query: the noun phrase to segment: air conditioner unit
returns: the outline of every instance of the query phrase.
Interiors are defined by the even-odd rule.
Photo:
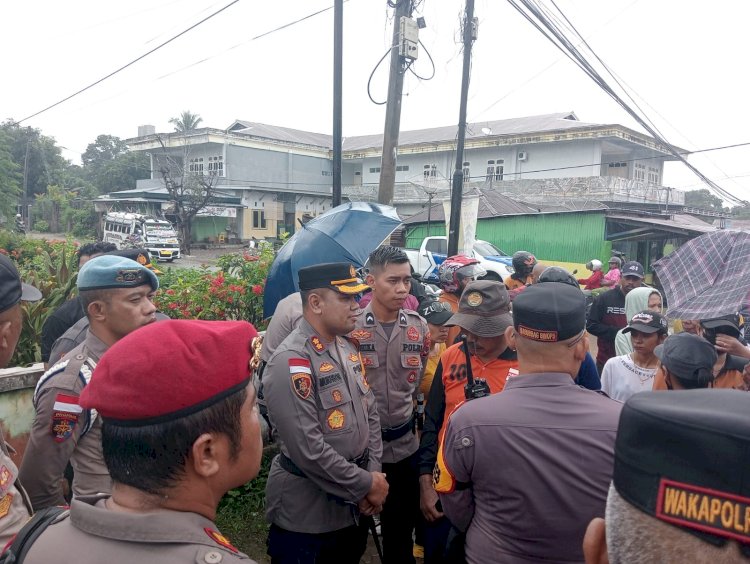
[[[526,161],[528,158],[528,153],[525,151],[519,151],[517,157],[518,160],[521,161]]]

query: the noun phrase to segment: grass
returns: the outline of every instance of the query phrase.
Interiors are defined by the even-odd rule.
[[[278,453],[278,447],[271,447],[265,448],[258,477],[250,482],[227,493],[220,504],[216,520],[217,527],[237,548],[261,564],[266,564],[271,561],[266,554],[266,540],[269,526],[265,518],[265,490],[268,474],[273,457]]]

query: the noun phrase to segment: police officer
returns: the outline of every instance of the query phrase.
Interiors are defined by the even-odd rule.
[[[578,387],[573,382],[588,348],[585,326],[585,299],[581,291],[566,284],[549,283],[530,286],[513,302],[513,326],[506,329],[506,338],[518,354],[519,375],[508,379],[503,392],[462,405],[450,417],[442,443],[435,472],[436,487],[446,516],[459,530],[466,530],[466,558],[469,563],[568,562],[583,562],[582,543],[586,527],[593,517],[603,516],[608,487],[612,473],[615,436],[621,404],[598,393]]]
[[[613,478],[606,503],[606,522],[600,518],[593,520],[587,530],[584,545],[587,564],[646,562],[709,564],[723,564],[746,562],[750,559],[750,419],[750,395],[741,391],[701,389],[671,393],[645,392],[633,395],[623,407],[617,437]]]
[[[79,272],[77,283],[80,297],[90,323],[86,340],[69,353],[65,359],[48,370],[38,382],[34,395],[35,416],[21,467],[20,476],[28,491],[35,510],[64,503],[62,477],[69,461],[74,469],[73,495],[84,495],[110,491],[111,481],[101,453],[101,424],[95,412],[83,409],[79,401],[80,393],[90,380],[97,363],[106,350],[125,335],[153,321],[156,309],[151,300],[159,282],[154,273],[143,265],[123,257],[104,255],[88,261]],[[165,347],[160,354],[171,356],[175,354]]]
[[[348,263],[327,263],[300,269],[298,278],[304,315],[298,326],[279,346],[268,362],[263,379],[264,394],[270,418],[281,444],[281,452],[272,462],[266,489],[267,517],[271,524],[268,540],[268,552],[274,564],[311,564],[325,562],[358,563],[366,547],[368,517],[381,511],[389,486],[380,470],[382,446],[376,403],[355,345],[345,337],[354,327],[359,310],[355,297],[368,288],[356,276],[354,266]]]
[[[153,564],[192,563],[209,564],[243,562],[253,564],[249,557],[239,552],[217,529],[214,521],[219,500],[230,489],[246,483],[257,475],[260,465],[262,446],[254,389],[250,380],[251,339],[258,334],[249,323],[240,321],[169,320],[137,330],[113,344],[97,364],[94,378],[81,392],[79,403],[83,409],[98,411],[102,423],[102,446],[106,463],[114,482],[111,496],[104,494],[73,498],[68,518],[61,518],[41,533],[23,562],[37,564],[75,560],[77,564],[121,564],[139,562]]]
[[[18,272],[13,262],[4,255],[0,255],[0,368],[5,368],[13,355],[21,332],[23,314],[20,301],[38,301],[43,296],[36,288],[22,283]],[[14,451],[5,441],[0,430],[0,546],[4,546],[21,528],[31,515],[32,510],[30,500],[17,478],[18,470],[11,456]]]
[[[403,250],[385,245],[369,255],[367,283],[372,289],[372,299],[357,322],[357,329],[350,334],[358,341],[367,374],[377,400],[383,439],[383,470],[388,478],[390,492],[381,516],[384,556],[388,563],[414,562],[412,536],[419,504],[419,490],[416,463],[416,453],[419,443],[414,430],[414,401],[424,370],[423,365],[430,349],[429,329],[425,320],[412,311],[401,308],[409,293],[411,277],[409,260]]]

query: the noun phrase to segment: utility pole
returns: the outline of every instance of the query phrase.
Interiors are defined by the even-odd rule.
[[[391,45],[390,70],[381,166],[378,195],[378,203],[390,205],[393,201],[396,167],[396,157],[400,127],[401,108],[405,68],[405,59],[399,52],[399,47],[401,43],[400,24],[402,17],[411,17],[413,10],[413,0],[398,0],[395,9],[393,24],[393,37]]]
[[[474,0],[467,0],[463,25],[463,42],[464,46],[463,61],[463,71],[460,104],[457,145],[455,157],[455,168],[452,180],[451,203],[448,242],[448,257],[458,254],[458,244],[460,225],[460,217],[462,198],[463,178],[463,158],[465,139],[468,92],[471,61],[471,53],[472,45],[476,35],[476,30],[474,22]]]
[[[343,0],[335,0],[334,7],[334,89],[333,96],[334,100],[333,115],[333,177],[332,200],[333,208],[341,204],[342,196],[341,176],[342,172],[342,72],[343,62],[342,58],[343,30]]]
[[[23,215],[27,215],[26,222],[27,230],[30,230],[30,219],[28,211],[29,206],[28,183],[28,167],[29,151],[31,138],[27,137],[25,156],[24,160],[23,183],[23,194],[21,210],[22,218],[23,220]]]

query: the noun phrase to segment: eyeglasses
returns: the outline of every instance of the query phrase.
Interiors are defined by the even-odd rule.
[[[420,313],[424,316],[434,313],[448,312],[452,312],[450,304],[446,302],[433,301],[430,305],[424,308]]]

